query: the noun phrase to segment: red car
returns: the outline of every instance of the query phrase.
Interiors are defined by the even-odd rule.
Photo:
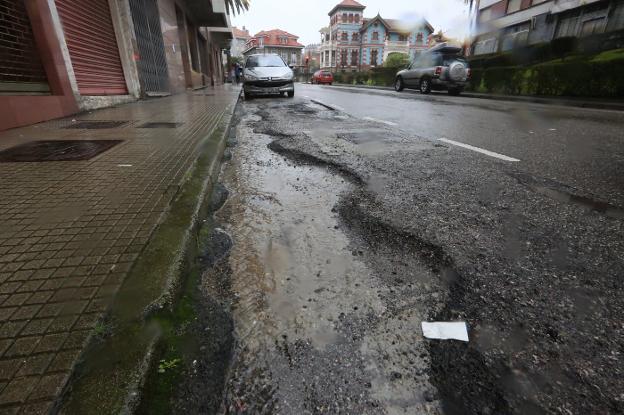
[[[312,78],[311,83],[314,84],[327,84],[332,85],[333,81],[333,75],[331,72],[323,70],[318,70],[320,71],[315,72]]]

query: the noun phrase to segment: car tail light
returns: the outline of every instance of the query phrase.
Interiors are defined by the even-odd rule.
[[[440,76],[442,73],[442,69],[444,69],[440,66],[436,66],[434,74],[437,76]]]
[[[471,70],[469,67],[466,71],[466,74],[467,78],[470,78],[471,74]]]

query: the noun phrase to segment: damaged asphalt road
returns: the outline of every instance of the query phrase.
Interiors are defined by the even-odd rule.
[[[226,276],[210,271],[203,275],[204,294],[209,297],[214,279],[227,280],[234,344],[220,412],[236,414],[266,413],[441,414],[612,414],[624,412],[622,355],[624,340],[622,216],[614,205],[603,209],[585,202],[590,196],[563,184],[524,172],[521,167],[460,150],[397,128],[353,117],[300,98],[293,99],[259,99],[242,103],[231,160],[225,166],[220,179],[230,194],[215,219],[234,242],[225,261]],[[467,321],[470,338],[469,343],[423,339],[421,321]]]

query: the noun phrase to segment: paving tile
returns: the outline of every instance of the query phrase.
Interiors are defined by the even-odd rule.
[[[30,354],[35,348],[41,340],[41,336],[35,336],[31,337],[17,338],[4,354],[4,356],[9,357],[25,356]]]
[[[26,325],[28,321],[9,321],[4,323],[0,327],[0,338],[4,339],[9,338],[13,338],[17,336]]]
[[[21,412],[22,414],[35,415],[44,415],[49,414],[53,405],[52,399],[48,399],[48,400],[25,404]]]
[[[67,315],[65,316],[59,316],[54,319],[51,324],[47,329],[47,333],[58,333],[69,332],[72,328],[78,319],[79,315]]]
[[[23,363],[20,368],[15,377],[29,376],[34,375],[41,375],[45,373],[48,367],[54,358],[55,354],[50,353],[46,354],[42,354],[32,355],[24,357],[22,361]]]
[[[61,349],[68,336],[68,333],[60,333],[56,334],[50,334],[43,336],[37,345],[35,350],[34,348],[35,353],[52,352],[56,352]]]
[[[8,384],[0,394],[0,405],[3,404],[17,403],[24,402],[28,396],[35,387],[39,381],[39,377],[26,377],[22,378],[15,378]]]
[[[52,296],[54,293],[54,291],[38,291],[33,293],[29,293],[29,297],[28,298],[24,303],[25,304],[43,304],[47,302]]]
[[[23,328],[19,333],[20,336],[24,336],[39,335],[44,334],[52,323],[54,319],[52,318],[45,319],[38,319],[30,320]]]
[[[11,315],[10,320],[26,320],[31,319],[38,313],[42,306],[40,305],[25,305],[20,307]]]
[[[85,330],[81,331],[73,331],[68,335],[66,340],[62,347],[64,349],[69,349],[82,348],[86,339],[87,339],[90,333],[90,330]]]
[[[64,163],[53,162],[37,164],[6,163],[0,166],[0,293],[0,413],[13,411],[27,414],[48,413],[94,326],[106,311],[137,257],[143,250],[173,196],[171,189],[177,188],[199,149],[198,145],[227,103],[234,103],[234,95],[223,94],[211,98],[182,96],[167,98],[145,106],[136,121],[141,123],[176,112],[184,115],[186,123],[195,127],[176,130],[176,140],[133,140],[132,137],[146,137],[129,128],[122,134],[134,134],[125,144],[88,162]],[[51,138],[81,137],[84,131],[58,130],[58,120],[36,126],[44,129]],[[122,107],[93,112],[93,116],[114,119],[127,110]],[[117,166],[120,159],[141,168],[134,169],[132,175],[121,172]],[[24,141],[41,133],[32,126],[18,130]],[[96,137],[104,133],[95,130]]]

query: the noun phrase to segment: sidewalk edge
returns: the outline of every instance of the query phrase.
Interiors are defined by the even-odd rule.
[[[130,271],[104,319],[104,324],[112,326],[112,333],[104,339],[98,341],[93,334],[86,341],[87,345],[74,367],[70,378],[56,402],[52,413],[101,413],[110,409],[116,413],[133,414],[140,401],[140,393],[153,362],[161,337],[160,331],[149,321],[161,310],[168,310],[175,306],[177,292],[182,284],[193,250],[189,248],[194,240],[193,236],[201,224],[202,213],[207,211],[214,185],[217,181],[234,113],[240,99],[238,97],[229,104],[217,123],[202,139],[198,145],[202,150],[189,168],[184,181],[176,192],[169,207]],[[127,305],[126,301],[137,295],[142,283],[148,284],[151,278],[158,280],[160,289],[152,288],[151,299],[141,305]],[[168,238],[179,241],[175,246],[168,246]],[[160,257],[160,264],[154,264],[150,261]],[[115,383],[106,388],[102,388],[103,383]],[[109,394],[116,396],[110,400]],[[186,212],[180,216],[179,211]]]

